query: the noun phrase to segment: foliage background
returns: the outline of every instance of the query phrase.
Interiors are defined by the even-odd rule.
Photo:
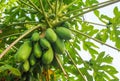
[[[109,56],[112,56],[114,58],[113,61],[112,65],[116,67],[116,68],[119,72],[117,75],[119,78],[120,74],[120,70],[119,66],[120,68],[119,61],[120,63],[119,55],[120,57],[119,53],[120,52],[113,49],[106,47],[108,46],[101,45],[97,43],[95,44],[98,44],[100,47],[100,51],[104,51],[103,50],[107,53],[111,55]],[[113,17],[114,15],[113,11],[114,7],[116,7],[117,6],[120,10],[120,2],[113,4],[109,6],[105,7],[101,9],[98,10],[103,14],[110,16],[108,17]],[[92,13],[94,12],[90,12],[84,15],[84,16],[87,21],[100,23],[103,24],[103,23],[98,20],[100,19],[96,19],[98,18]],[[87,54],[86,53],[84,50],[85,53],[85,56],[83,55],[82,57],[87,60],[88,59],[90,59],[90,56]],[[108,42],[107,40],[107,43],[112,45],[113,47],[114,45],[114,43],[113,42],[109,40]],[[102,28],[104,27],[102,26],[96,26],[101,29]],[[102,2],[103,2],[103,0],[99,0],[97,1]],[[80,54],[82,54],[80,55],[84,54],[82,51]],[[104,0],[104,1],[108,1],[106,0]],[[92,16],[89,16],[90,15]],[[87,56],[89,57],[86,57]]]
[[[111,65],[113,58],[109,56],[110,55],[103,51],[99,51],[99,46],[94,43],[91,39],[97,42],[112,48],[120,51],[120,42],[119,44],[120,39],[119,34],[120,36],[120,29],[119,31],[120,21],[120,10],[116,6],[113,10],[114,16],[110,17],[106,15],[100,13],[99,10],[95,10],[96,7],[98,8],[98,5],[94,7],[90,7],[94,4],[98,4],[98,3],[97,0],[84,0],[86,1],[78,0],[64,0],[62,6],[61,6],[59,11],[56,11],[56,6],[55,9],[55,13],[53,9],[54,14],[53,12],[52,14],[52,7],[49,11],[49,5],[44,5],[47,3],[43,0],[43,2],[44,6],[47,13],[48,19],[50,23],[47,22],[46,15],[45,16],[43,9],[39,10],[37,7],[41,8],[37,2],[42,0],[23,0],[25,1],[20,0],[1,0],[0,3],[0,27],[2,31],[2,34],[0,34],[1,39],[0,40],[0,52],[2,53],[7,46],[11,45],[12,42],[16,39],[23,33],[20,32],[23,32],[32,28],[35,28],[36,24],[41,24],[46,27],[65,26],[64,22],[68,21],[70,29],[73,33],[75,35],[73,39],[73,40],[65,42],[66,48],[68,52],[66,52],[66,55],[62,54],[64,62],[65,62],[63,66],[66,71],[67,73],[68,71],[69,76],[69,80],[75,80],[73,79],[81,80],[85,81],[84,75],[90,81],[94,79],[97,81],[106,81],[106,79],[110,81],[118,81],[118,78],[114,75],[119,72],[112,66]],[[13,57],[16,51],[22,43],[26,38],[30,38],[31,34],[29,34],[15,45],[13,47],[6,55],[5,57],[0,60],[0,73],[3,74],[1,73],[5,74],[0,76],[0,77],[5,78],[3,77],[8,77],[5,79],[11,79],[12,81],[12,75],[14,79],[15,78],[12,74],[17,75],[15,76],[20,76],[21,74],[15,62]],[[84,14],[89,12],[90,11],[94,11],[94,13],[99,20],[104,24],[105,28],[100,29],[96,29],[96,27],[95,26],[90,24],[92,22],[85,21],[84,18]],[[80,57],[78,51],[83,51],[83,50],[87,51],[92,58],[89,60],[85,60],[81,59],[81,55]],[[58,70],[56,73],[59,79],[65,80],[64,74],[61,70],[55,67],[54,68]],[[108,40],[110,40],[116,44],[114,45],[106,44]],[[55,6],[55,0],[50,0],[52,5]],[[107,3],[111,2],[118,1],[116,0],[111,0]],[[80,7],[85,9],[77,10]],[[87,6],[88,11],[84,12]],[[91,74],[88,72],[90,71],[94,72]],[[8,74],[10,70],[10,76],[8,76]],[[69,12],[74,10],[78,11],[71,12]],[[69,74],[73,74],[75,76],[72,76]],[[72,58],[67,58],[70,57],[70,54]],[[82,67],[76,67],[78,66],[76,65],[80,66]],[[59,74],[60,71],[62,75]],[[108,76],[109,73],[111,77]],[[41,10],[43,11],[41,14]],[[96,24],[98,23],[93,23]],[[8,36],[11,35],[13,36]],[[68,64],[69,66],[66,65]]]

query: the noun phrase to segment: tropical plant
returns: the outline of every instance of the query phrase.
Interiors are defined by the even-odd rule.
[[[118,8],[119,7],[115,7],[113,11],[115,16],[112,18],[106,15],[100,13],[98,9],[102,8],[109,5],[119,2],[120,0],[111,0],[100,3],[96,0],[0,0],[0,57],[0,81],[95,81],[119,81],[119,79],[116,75],[118,72],[114,66],[112,66],[113,57],[112,57],[104,51],[102,52],[99,51],[99,47],[94,41],[111,48],[120,51],[120,42],[119,44],[120,39],[119,32],[120,22],[120,12]],[[89,12],[94,12],[94,14],[104,25],[93,22],[86,21],[83,15]],[[84,50],[90,53],[91,59],[89,60],[84,60],[79,53],[79,52]],[[107,40],[111,40],[116,46],[112,46],[106,43]],[[96,25],[104,26],[104,28],[98,29]]]

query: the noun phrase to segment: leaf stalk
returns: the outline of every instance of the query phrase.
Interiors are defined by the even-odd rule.
[[[72,31],[82,35],[95,41],[101,44],[109,47],[118,51],[120,51],[120,49],[118,48],[116,48],[108,44],[106,44],[103,42],[97,39],[93,38],[90,36],[79,31],[78,30],[70,29]]]

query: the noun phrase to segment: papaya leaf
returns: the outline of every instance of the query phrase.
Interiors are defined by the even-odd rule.
[[[90,53],[93,59],[95,58],[95,54],[98,54],[98,51],[92,48],[89,48],[88,50]]]
[[[107,55],[105,55],[105,52],[101,52],[98,56],[96,60],[96,62],[98,62],[100,64],[105,62],[106,63],[111,63],[113,59],[111,56]]]
[[[97,10],[95,10],[94,13],[97,17],[100,17],[100,12]]]
[[[99,30],[97,29],[95,29],[93,30],[88,33],[90,37],[91,36],[92,36],[96,34],[96,32],[97,34]]]
[[[119,12],[118,7],[115,7],[113,12],[114,12],[115,17],[116,16],[120,15]]]
[[[97,72],[95,77],[95,81],[106,81],[105,77],[104,76],[104,72]]]
[[[83,48],[86,52],[88,48],[85,42],[83,42]]]
[[[73,44],[74,48],[78,49],[76,50],[81,50],[81,49],[79,45],[80,44],[78,44],[74,42]]]
[[[109,81],[119,81],[119,79],[115,78],[117,79],[112,79]]]
[[[21,75],[20,71],[16,68],[15,68],[10,65],[6,65],[8,64],[0,66],[0,73],[6,71],[7,70],[11,72],[13,74],[17,76],[21,76]]]
[[[92,75],[89,75],[91,74],[87,71],[91,71],[87,69],[89,68],[83,68],[85,67],[79,69],[82,71],[82,72],[86,77],[88,81],[93,81],[93,79]]]
[[[108,74],[113,75],[119,72],[117,71],[116,70],[113,66],[107,65],[103,65],[99,67],[99,69],[107,72]]]
[[[109,21],[111,18],[106,15],[103,15],[102,13],[101,18],[107,21]]]
[[[93,72],[94,76],[96,81],[98,81],[98,78],[102,78],[100,79],[104,81],[106,79],[111,80],[111,77],[115,79],[119,79],[116,77],[115,78],[115,74],[119,73],[118,72],[114,67],[109,64],[112,62],[113,58],[108,55],[105,55],[105,52],[101,52],[97,57],[96,59],[91,59],[88,64],[89,64],[94,71]]]
[[[84,42],[88,45],[87,46],[91,47],[100,48],[98,46],[93,43],[89,41]]]

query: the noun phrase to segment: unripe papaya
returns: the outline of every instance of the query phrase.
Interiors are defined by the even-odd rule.
[[[70,40],[72,37],[72,32],[68,29],[64,27],[57,27],[55,31],[57,35],[61,38],[66,40]]]
[[[30,55],[32,50],[32,46],[31,41],[28,40],[24,42],[21,46],[17,52],[15,56],[15,58],[17,61],[18,62],[23,62],[28,59]]]
[[[45,64],[50,64],[53,60],[54,55],[53,52],[52,48],[49,49],[43,54],[42,59],[42,63]]]
[[[57,40],[57,36],[53,29],[52,28],[48,28],[46,31],[45,37],[48,41],[53,42],[55,42]]]
[[[36,59],[34,55],[32,53],[29,59],[30,64],[31,66],[35,65],[36,61]]]
[[[57,39],[53,44],[52,42],[52,46],[55,52],[59,54],[60,54],[64,53],[65,49],[65,45],[63,39],[60,39],[58,36]]]
[[[33,54],[34,54],[36,58],[40,58],[42,54],[42,51],[40,46],[38,42],[37,41],[34,45],[33,50]]]
[[[34,32],[32,35],[31,40],[34,41],[38,41],[40,38],[40,36],[38,32]]]
[[[27,59],[23,64],[23,71],[25,72],[29,71],[30,67],[29,61]]]
[[[47,49],[51,47],[51,46],[50,42],[46,39],[45,38],[41,38],[40,41],[40,46],[45,49]]]

